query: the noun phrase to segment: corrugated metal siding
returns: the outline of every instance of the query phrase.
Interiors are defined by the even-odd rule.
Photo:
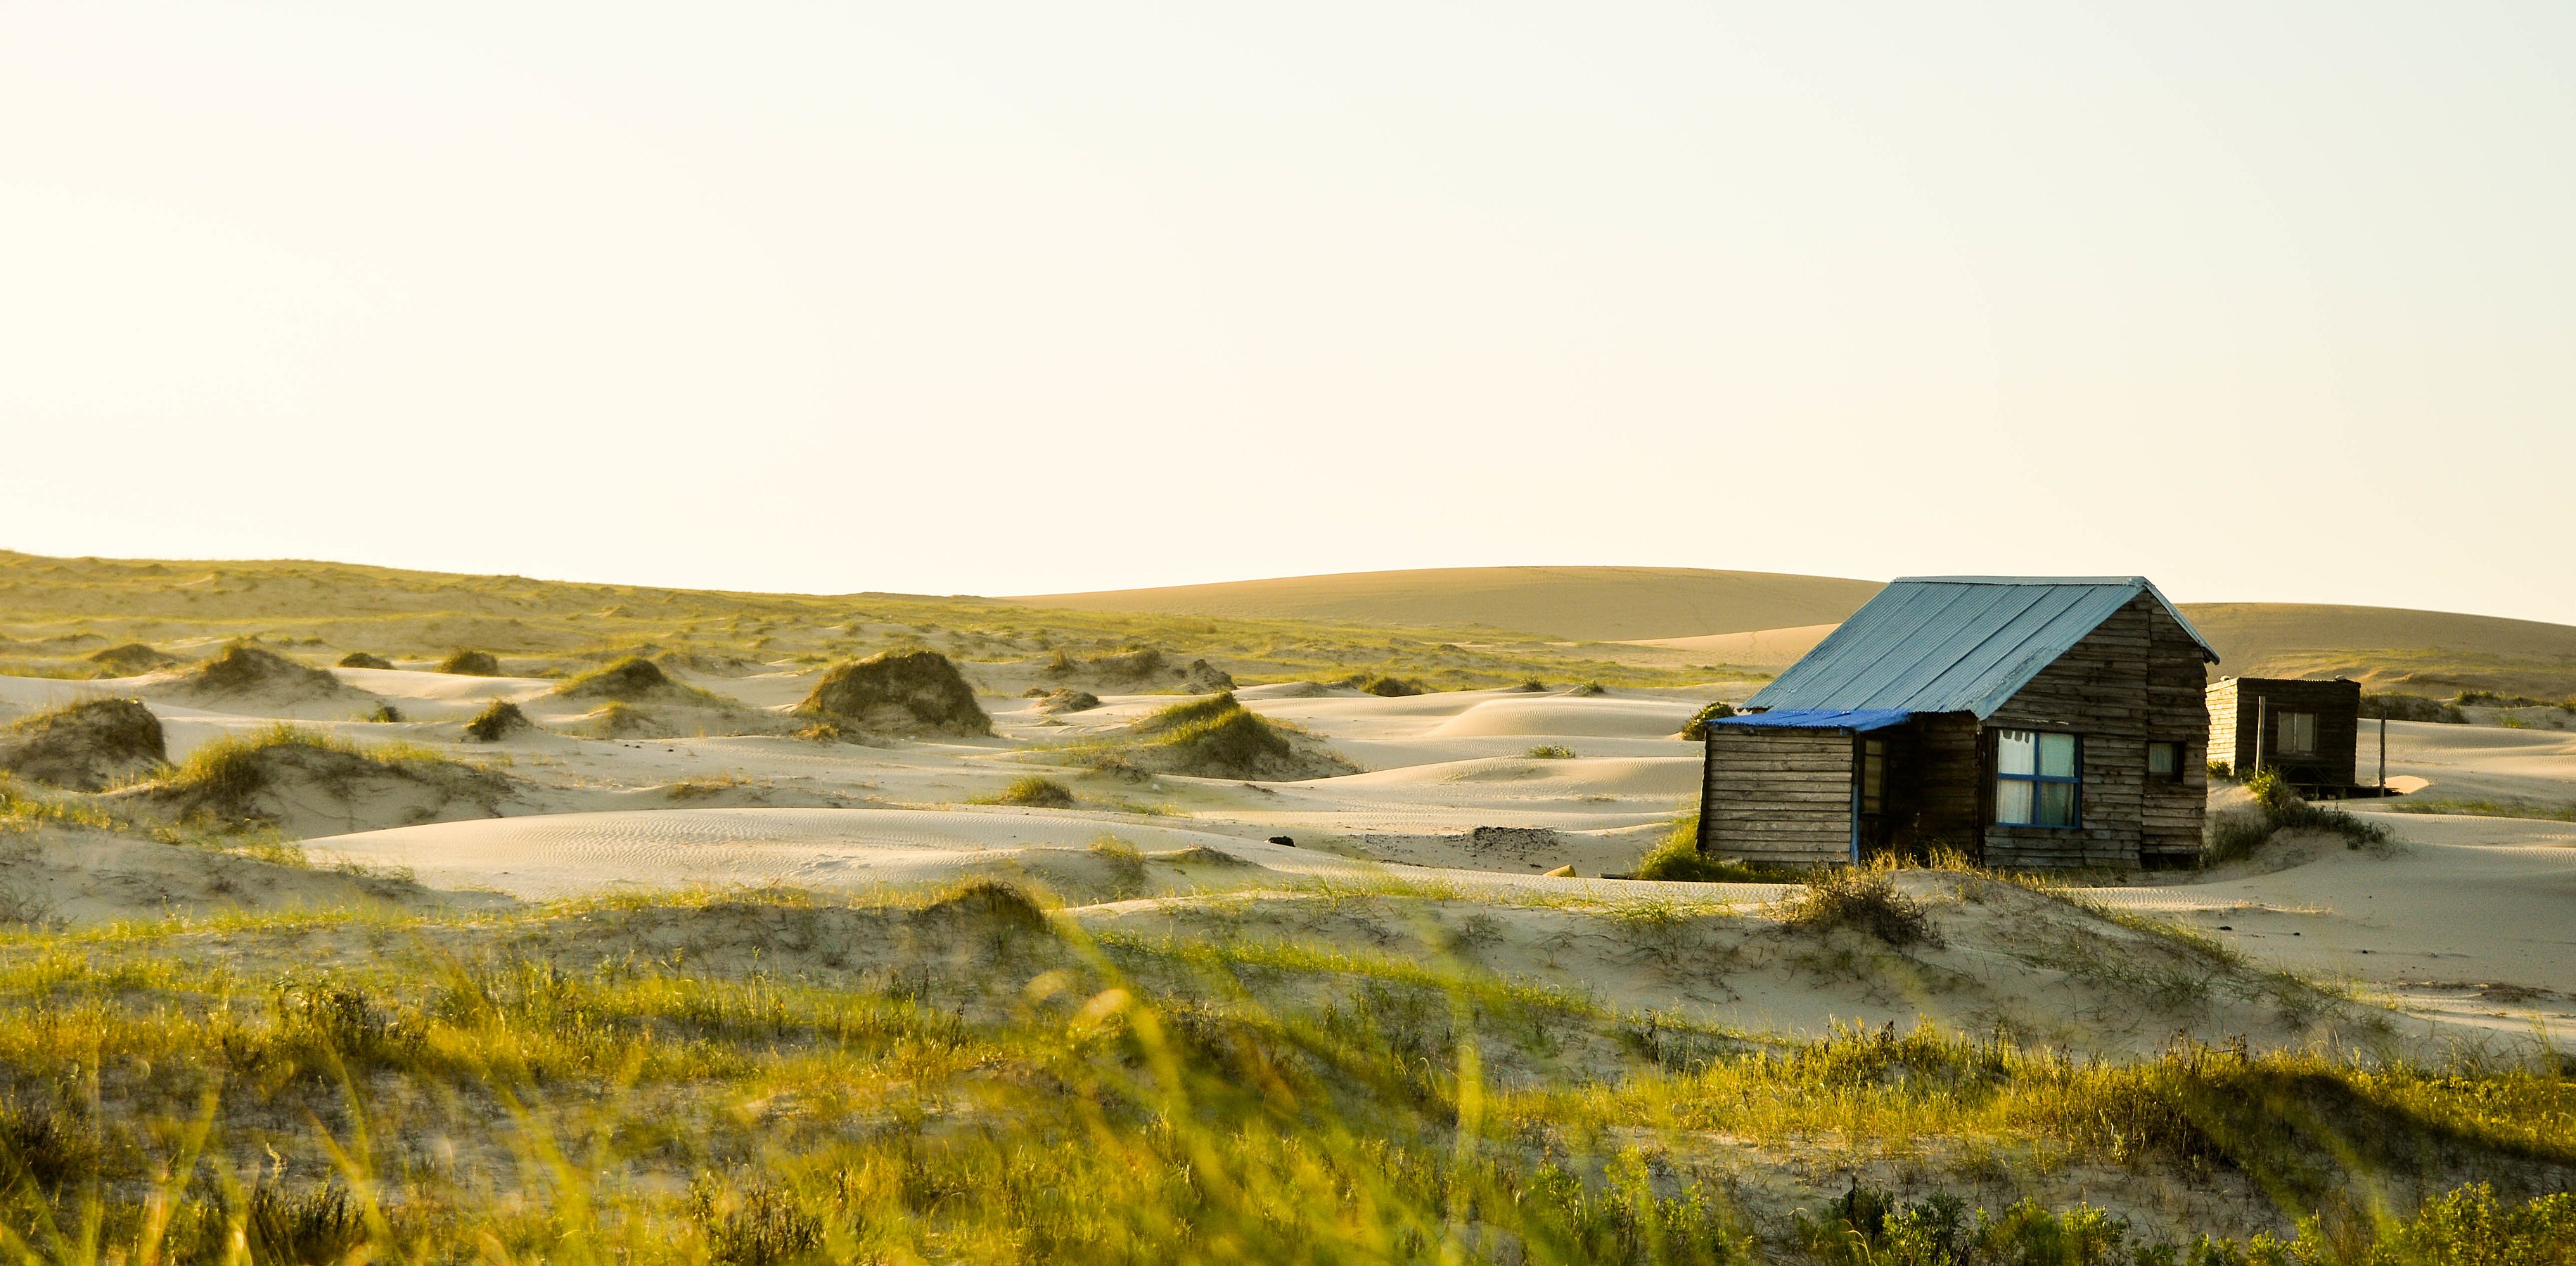
[[[1749,706],[1772,709],[1897,709],[1914,712],[1969,712],[1987,718],[2042,671],[2142,592],[2150,594],[2208,651],[2208,646],[2144,577],[2059,579],[1972,578],[1906,578],[1892,583],[1784,674],[1751,699]]]

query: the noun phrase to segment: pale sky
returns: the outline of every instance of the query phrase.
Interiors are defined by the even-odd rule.
[[[64,555],[322,558],[467,571],[753,589],[1024,593],[1405,567],[1525,563],[1657,564],[1847,575],[2148,573],[2177,599],[2350,601],[2576,620],[2576,4],[1459,4],[119,5],[0,2],[0,547]]]

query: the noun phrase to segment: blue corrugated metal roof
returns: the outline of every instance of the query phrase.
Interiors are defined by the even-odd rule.
[[[1911,718],[1911,713],[1901,709],[1830,710],[1801,709],[1779,709],[1710,720],[1709,725],[1751,728],[1840,729],[1861,732],[1877,730],[1903,724]]]
[[[1912,712],[1969,712],[1987,718],[2046,667],[2141,592],[2152,595],[2198,644],[2211,663],[2219,658],[2206,640],[2145,577],[2018,578],[2012,577],[1926,577],[1895,580],[1747,704],[1777,711],[1891,709]]]

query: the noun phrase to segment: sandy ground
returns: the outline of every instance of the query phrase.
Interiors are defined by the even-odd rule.
[[[1673,737],[1697,700],[1636,690],[1591,696],[1492,689],[1388,699],[1305,686],[1248,689],[1247,706],[1309,730],[1366,772],[1273,785],[1165,776],[1132,781],[1085,771],[1046,752],[1177,702],[1176,695],[1106,696],[1097,710],[1049,716],[1024,697],[985,696],[995,737],[859,746],[768,735],[609,741],[540,730],[490,745],[460,742],[461,721],[493,698],[515,700],[544,727],[574,724],[588,708],[553,697],[551,681],[392,670],[336,670],[355,696],[397,705],[406,722],[364,723],[351,708],[172,701],[165,677],[77,683],[0,678],[0,706],[16,713],[89,694],[139,693],[165,721],[174,758],[213,738],[292,718],[356,739],[408,739],[489,763],[516,781],[490,817],[370,830],[304,829],[315,859],[410,875],[427,889],[538,901],[620,890],[755,886],[853,891],[995,873],[1030,878],[1122,926],[1175,921],[1199,897],[1296,903],[1320,881],[1350,892],[1397,883],[1500,909],[1496,967],[1584,977],[1583,986],[1623,1000],[1679,999],[1746,1026],[1811,1030],[1842,1020],[1930,1016],[2051,1033],[2049,1015],[2119,1012],[2087,993],[2083,967],[2033,956],[1997,929],[2056,916],[2005,911],[1991,899],[1936,891],[1968,993],[1864,987],[1797,957],[1707,934],[1705,980],[1670,945],[1638,951],[1616,927],[1546,930],[1566,910],[1665,900],[1700,910],[1756,911],[1781,890],[1760,885],[1652,885],[1596,878],[1626,870],[1695,795],[1699,748]],[[2397,847],[2355,852],[2334,841],[2279,841],[2255,862],[2173,883],[2089,890],[2099,904],[2177,918],[2244,952],[2254,969],[2282,967],[2388,1001],[2449,1033],[2576,1038],[2576,823],[2407,813],[2361,804],[2398,834]],[[2489,726],[2391,725],[2388,769],[2414,797],[2576,804],[2576,735]],[[130,889],[162,907],[234,900],[248,907],[361,897],[419,906],[431,897],[281,877],[187,875],[91,841],[18,861],[21,888],[38,872],[63,918],[143,913],[117,894]],[[689,679],[754,709],[785,710],[811,688],[809,672]],[[1060,778],[1085,801],[1077,808],[1042,810],[971,804],[1030,772]],[[1645,958],[1657,964],[1643,993],[1598,977]],[[2183,1028],[2263,1023],[2212,1001]],[[2148,1046],[2174,1031],[2160,1013],[2117,1041]],[[1565,956],[1559,935],[1602,938],[1600,954]],[[1538,873],[1571,863],[1580,879]]]

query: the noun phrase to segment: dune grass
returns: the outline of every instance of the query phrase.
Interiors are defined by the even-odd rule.
[[[2191,1235],[2133,1226],[2071,1194],[2069,1167],[2189,1188],[2274,1231],[2207,1262],[2545,1261],[2576,1212],[2550,1191],[2576,1173],[2576,1084],[2557,1060],[2417,1065],[2186,1046],[2147,1060],[2095,1061],[1936,1031],[1853,1030],[1810,1042],[1749,1042],[1674,1016],[1615,1015],[1579,997],[1527,989],[1425,953],[1324,953],[1297,943],[1090,936],[1018,888],[989,882],[851,903],[792,897],[629,898],[477,919],[356,923],[290,919],[0,940],[0,1069],[75,1069],[70,1080],[14,1080],[0,1117],[0,1246],[22,1261],[172,1262],[340,1260],[739,1264],[817,1261],[2180,1262]],[[1790,1211],[1743,1180],[1774,1164],[1817,1181]],[[1910,1234],[1955,1232],[1983,1255],[1895,1256]],[[907,954],[835,962],[839,948],[889,944]],[[2047,1256],[2079,1231],[2095,1249]],[[2304,1233],[2272,1203],[2318,1218]]]
[[[1048,808],[1069,808],[1079,803],[1075,794],[1061,782],[1038,775],[1027,775],[1015,779],[1001,791],[991,796],[977,798],[972,803]]]
[[[478,742],[495,742],[516,733],[536,729],[534,724],[515,703],[506,700],[494,699],[464,725],[464,736]]]

